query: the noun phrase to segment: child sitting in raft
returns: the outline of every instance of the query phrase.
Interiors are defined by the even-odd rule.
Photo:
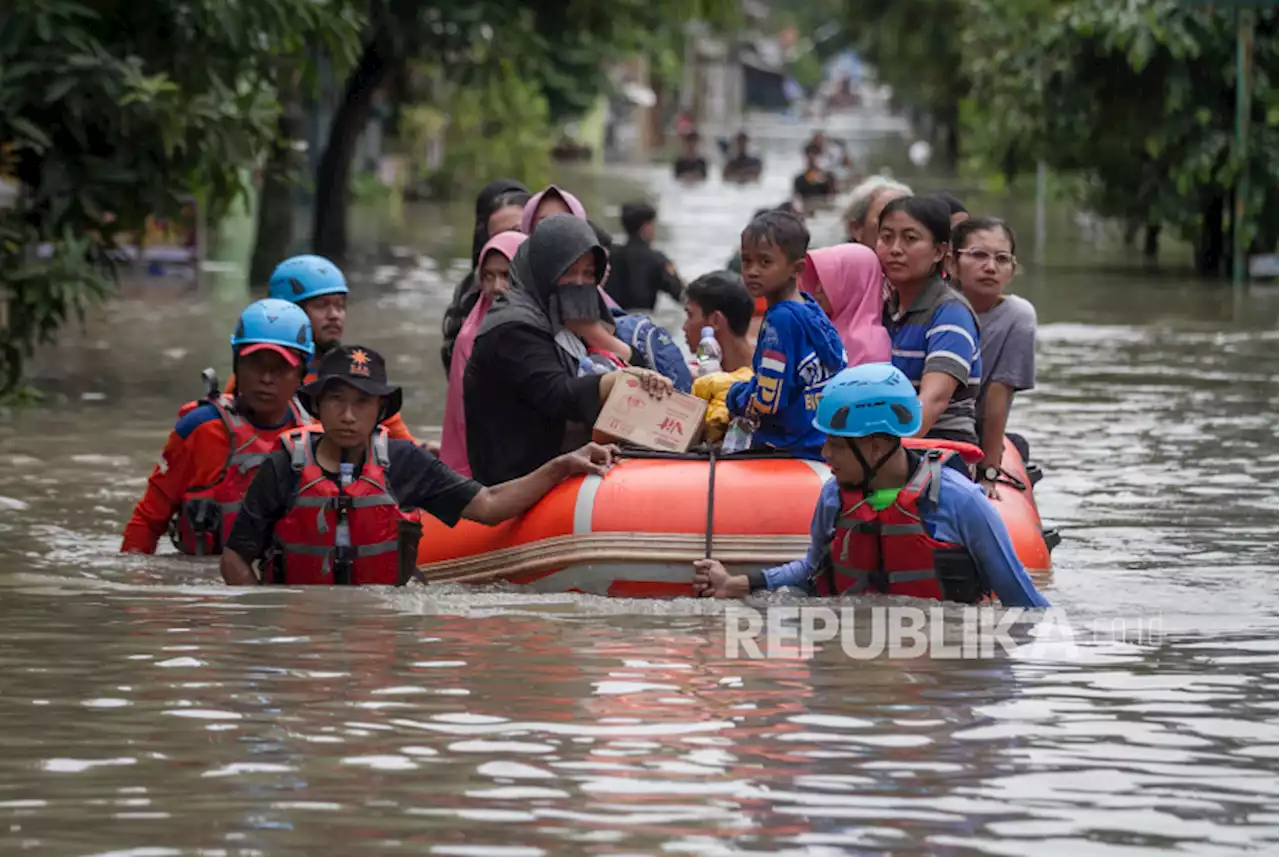
[[[845,351],[839,333],[816,302],[798,290],[798,279],[804,269],[810,233],[796,215],[774,211],[755,219],[742,233],[741,255],[744,282],[752,297],[764,297],[768,305],[753,356],[754,379],[733,385],[726,400],[730,413],[756,424],[750,448],[788,450],[798,457],[820,460],[824,436],[812,423],[824,384],[847,365]]]
[[[723,370],[695,379],[692,394],[709,402],[704,420],[706,441],[716,443],[723,439],[731,419],[726,402],[728,391],[735,382],[751,380],[754,343],[748,336],[754,312],[754,302],[740,276],[730,270],[711,272],[695,279],[686,289],[684,335],[690,353],[696,353],[704,328],[711,328],[721,351],[720,363]]]

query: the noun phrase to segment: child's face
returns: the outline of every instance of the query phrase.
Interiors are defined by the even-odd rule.
[[[795,283],[803,268],[803,259],[793,261],[788,259],[782,249],[770,240],[744,241],[741,247],[741,266],[744,283],[753,298],[764,297],[771,300],[795,287]]]

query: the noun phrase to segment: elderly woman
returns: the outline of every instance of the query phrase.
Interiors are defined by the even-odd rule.
[[[513,256],[509,272],[510,290],[498,296],[481,324],[464,375],[467,451],[473,477],[484,484],[495,484],[533,471],[588,434],[618,377],[625,372],[637,375],[651,395],[664,396],[673,388],[669,379],[649,370],[633,368],[598,375],[585,368],[587,353],[583,340],[570,329],[605,314],[598,286],[607,269],[607,257],[592,228],[578,217],[561,214],[545,218]]]

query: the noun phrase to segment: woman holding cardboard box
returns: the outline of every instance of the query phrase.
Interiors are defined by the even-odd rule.
[[[661,399],[672,391],[671,381],[656,372],[634,367],[599,376],[583,366],[587,347],[572,329],[578,322],[602,317],[598,287],[607,270],[607,255],[589,224],[570,215],[557,215],[544,220],[512,258],[509,275],[511,289],[497,299],[482,323],[464,376],[467,446],[473,477],[483,484],[495,484],[530,473],[565,450],[583,443],[618,378],[625,373],[637,376],[647,394]]]

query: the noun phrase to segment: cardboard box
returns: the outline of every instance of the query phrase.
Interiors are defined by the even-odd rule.
[[[651,449],[676,452],[686,452],[700,438],[707,402],[692,395],[675,392],[662,399],[655,399],[644,391],[639,380],[632,375],[623,375],[616,383],[594,426],[596,432],[614,439],[626,441]]]

